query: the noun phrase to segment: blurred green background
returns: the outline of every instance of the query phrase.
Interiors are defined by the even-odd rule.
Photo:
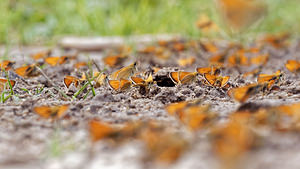
[[[224,26],[217,14],[214,2],[213,0],[0,0],[0,44],[47,44],[55,42],[59,38],[66,35],[94,36],[105,35],[121,35],[163,33],[174,33],[192,37],[208,36],[200,32],[194,24],[201,13],[205,13],[222,28]],[[300,6],[300,0],[266,0],[268,5],[268,14],[261,24],[242,34],[243,36],[247,36],[259,33],[269,33],[285,31],[291,32],[298,36],[300,28],[300,10],[296,9]],[[223,35],[214,35],[218,37]]]

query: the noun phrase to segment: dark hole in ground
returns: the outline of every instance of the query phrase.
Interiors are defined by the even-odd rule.
[[[175,85],[173,81],[166,75],[162,76],[155,76],[153,80],[156,81],[156,82],[159,87],[174,87]]]

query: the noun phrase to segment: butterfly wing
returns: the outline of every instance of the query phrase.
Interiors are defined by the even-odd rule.
[[[38,106],[40,107],[35,107],[34,110],[34,112],[44,118],[50,118],[52,113],[51,107],[47,106]]]
[[[111,88],[116,91],[118,91],[120,88],[120,81],[118,80],[108,80],[108,83]]]
[[[123,91],[129,89],[131,86],[131,81],[123,79],[121,79],[120,82],[120,91]]]
[[[180,83],[179,76],[179,72],[170,72],[169,75],[170,79],[176,84]]]
[[[103,58],[103,62],[110,67],[114,67],[119,64],[121,63],[122,59],[123,58],[119,55],[114,55],[112,56],[107,56]]]
[[[226,76],[222,78],[221,87],[227,86],[226,85],[228,82],[230,78],[230,76]]]
[[[115,129],[114,129],[107,124],[105,123],[103,123],[97,120],[93,120],[89,122],[89,130],[90,136],[93,142],[95,142],[104,138],[115,132]]]
[[[300,68],[300,62],[299,62],[295,60],[288,60],[286,64],[285,65],[288,70],[292,72],[295,72],[299,70]]]
[[[141,78],[132,76],[131,78],[130,78],[133,83],[133,84],[138,85],[144,85],[145,84],[145,80],[144,80]]]
[[[12,68],[13,64],[14,64],[16,63],[8,60],[5,60],[1,62],[0,65],[1,71],[3,69],[7,71],[8,70]]]
[[[77,87],[79,83],[79,79],[75,77],[71,76],[66,76],[64,79],[64,83],[68,89],[69,87],[72,83],[73,83],[75,87]]]
[[[45,62],[52,66],[57,66],[55,65],[59,64],[60,60],[61,62],[61,57],[47,57],[49,58],[45,58]]]
[[[180,83],[183,84],[187,84],[193,82],[196,78],[197,72],[180,72],[180,77],[179,75]]]
[[[218,78],[214,75],[208,74],[210,73],[205,73],[204,76],[205,80],[211,85],[214,86],[217,79]]]
[[[87,65],[87,63],[85,62],[76,62],[78,63],[74,64],[74,66],[77,70],[78,69],[82,67],[86,67]]]
[[[56,117],[59,118],[63,117],[69,108],[69,105],[60,105],[62,106],[57,106],[58,110]]]
[[[121,69],[117,76],[117,80],[126,79],[127,79],[132,75],[134,74],[136,68],[135,67],[136,63],[135,63],[133,64],[132,64],[128,66]]]

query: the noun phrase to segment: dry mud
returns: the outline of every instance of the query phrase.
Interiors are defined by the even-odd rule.
[[[194,136],[189,132],[185,132],[186,137],[195,137],[192,148],[185,152],[180,159],[173,164],[168,166],[152,163],[150,167],[141,162],[143,151],[143,144],[134,140],[116,147],[111,148],[104,142],[100,141],[93,149],[94,155],[92,159],[89,155],[91,144],[87,128],[88,120],[95,118],[114,124],[121,124],[127,121],[153,119],[162,121],[180,132],[187,130],[172,116],[168,115],[164,108],[169,103],[200,98],[204,100],[203,104],[212,104],[212,110],[220,114],[220,120],[226,120],[227,115],[238,109],[241,105],[228,96],[224,90],[208,86],[202,83],[203,78],[199,76],[195,82],[189,85],[169,87],[161,87],[154,84],[147,95],[141,94],[138,88],[132,88],[128,91],[120,93],[115,92],[107,86],[102,86],[96,89],[96,96],[89,95],[85,100],[64,101],[62,96],[50,85],[42,75],[26,80],[27,84],[17,78],[18,83],[14,90],[17,96],[0,105],[0,168],[10,169],[15,168],[24,168],[28,169],[43,168],[51,169],[62,168],[85,168],[89,169],[100,168],[183,168],[219,168],[219,163],[212,153],[209,141],[203,133],[199,132]],[[267,130],[262,132],[264,136],[264,145],[261,149],[249,152],[246,156],[247,160],[243,160],[243,168],[256,169],[265,168],[280,169],[284,168],[293,169],[300,168],[300,148],[299,144],[300,138],[298,133],[278,133]],[[273,91],[266,94],[258,94],[252,97],[247,101],[257,106],[272,106],[291,103],[300,101],[300,76],[291,73],[283,66],[287,59],[300,59],[300,41],[293,41],[289,47],[282,49],[276,49],[270,46],[264,47],[264,52],[270,53],[270,60],[261,71],[265,73],[273,73],[280,68],[285,73],[279,91]],[[139,54],[134,54],[117,68],[113,69],[106,69],[108,74],[121,67],[129,64],[136,60],[139,62],[138,69],[145,70],[150,66],[157,66],[162,68],[156,76],[164,75],[173,70],[193,71],[196,67],[207,66],[210,55],[199,49],[199,51],[187,51],[174,55],[168,61],[162,61],[151,56],[143,56]],[[58,123],[54,123],[49,120],[42,119],[33,112],[33,107],[41,105],[55,105],[69,103],[69,119],[63,119]],[[65,92],[69,94],[75,93],[73,88],[69,90],[64,87],[63,80],[64,75],[76,75],[72,62],[54,67],[46,66],[43,70],[50,79]],[[40,47],[23,47],[10,49],[8,55],[10,60],[17,61],[14,67],[18,67],[25,63],[33,63],[29,55],[46,48]],[[232,68],[224,68],[221,74],[230,76],[230,83],[234,86],[239,86],[255,82],[255,78],[242,79],[238,71],[245,72],[253,69],[253,67],[246,67],[239,70]],[[81,52],[78,59],[86,61],[90,58],[94,59],[103,69],[102,58],[107,51],[98,52]],[[186,68],[177,68],[176,59],[192,55],[196,57],[196,62]],[[29,94],[20,88],[26,88],[33,94],[38,86],[45,86],[44,90],[38,95]],[[66,52],[58,48],[54,50],[53,55],[59,55]],[[11,77],[15,78],[12,72]],[[79,98],[84,96],[80,94]]]

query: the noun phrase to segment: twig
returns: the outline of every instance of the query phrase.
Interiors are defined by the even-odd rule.
[[[66,95],[63,91],[61,91],[59,87],[55,85],[51,79],[44,73],[42,69],[41,69],[37,66],[35,66],[35,67],[44,77],[51,85],[52,86],[60,93],[66,98],[70,99],[70,97]]]
[[[100,71],[101,73],[101,70],[97,63],[96,63],[94,59],[91,59],[93,63],[96,67],[99,73]]]

